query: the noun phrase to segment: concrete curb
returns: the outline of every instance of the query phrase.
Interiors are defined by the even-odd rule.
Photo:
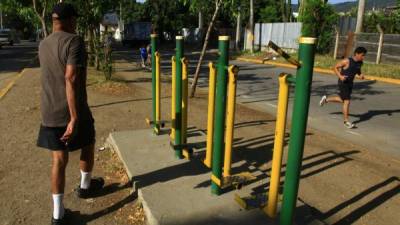
[[[141,190],[139,188],[138,193],[138,199],[139,201],[142,205],[143,209],[145,212],[146,217],[146,221],[148,225],[159,225],[159,222],[154,215],[148,204],[143,196],[143,194]]]
[[[290,64],[284,63],[273,62],[269,61],[265,61],[258,59],[252,59],[244,57],[238,57],[234,59],[241,61],[250,62],[261,64],[273,65],[273,66],[289,68],[294,69],[296,69],[296,66]],[[400,79],[387,78],[374,76],[369,75],[365,75],[365,79],[367,80],[371,80],[383,82],[387,83],[400,85]],[[335,74],[332,70],[320,68],[314,68],[314,72],[316,72],[324,74],[335,75]]]
[[[15,84],[16,81],[22,76],[25,71],[25,67],[22,71],[17,74],[15,78],[10,81],[6,86],[6,87],[1,90],[0,91],[0,100],[10,91]]]

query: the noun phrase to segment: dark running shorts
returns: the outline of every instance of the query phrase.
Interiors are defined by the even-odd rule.
[[[338,83],[339,89],[339,95],[342,100],[350,100],[351,98],[352,91],[353,87],[353,83],[348,83],[339,81]]]
[[[73,134],[71,140],[67,144],[59,139],[63,136],[63,135],[67,127],[46,127],[41,125],[38,136],[37,146],[48,149],[52,151],[57,150],[70,151],[74,151],[95,143],[95,133],[94,122],[90,121],[83,121],[78,123],[76,133]]]

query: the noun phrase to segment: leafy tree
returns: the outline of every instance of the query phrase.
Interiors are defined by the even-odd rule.
[[[268,4],[267,4],[262,8],[260,10],[260,14],[259,12],[260,18],[260,22],[266,23],[279,22],[283,21],[283,22],[287,19],[283,19],[283,15],[281,6],[276,2],[278,1],[271,0],[267,0]],[[286,16],[286,14],[284,18],[288,18]],[[286,6],[284,9],[286,10]]]
[[[332,42],[332,37],[334,33],[334,27],[336,24],[338,17],[332,6],[325,1],[317,0],[309,0],[307,1],[303,0],[301,3],[300,10],[299,21],[303,23],[302,28],[302,36],[314,37],[318,38],[317,52],[322,53],[326,53],[330,49]]]
[[[34,29],[37,25],[41,25],[39,21],[31,6],[33,2],[30,0],[2,0],[0,3],[0,8],[3,13],[3,18],[7,18],[3,21],[5,26],[5,27],[14,28],[17,30],[24,32],[25,36],[28,36]]]

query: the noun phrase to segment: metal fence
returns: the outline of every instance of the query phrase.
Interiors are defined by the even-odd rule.
[[[339,36],[338,40],[337,53],[336,57],[339,58],[351,56],[352,53],[356,47],[361,46],[365,47],[368,52],[365,60],[370,62],[383,63],[400,63],[400,34],[384,34],[381,41],[381,34],[377,33],[364,33],[354,34],[350,33],[346,36]]]
[[[298,49],[298,38],[300,37],[302,24],[300,23],[256,23],[254,33],[254,40],[255,48],[261,49],[266,48],[269,41],[273,41],[278,45],[283,48],[292,49]],[[250,46],[245,46],[245,49],[250,49]],[[245,38],[249,37],[246,32]],[[243,43],[247,43],[246,39]]]

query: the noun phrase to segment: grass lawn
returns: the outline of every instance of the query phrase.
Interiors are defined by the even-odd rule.
[[[390,78],[400,79],[400,65],[396,64],[377,64],[365,62],[362,68],[363,74],[371,76],[383,77]],[[326,69],[330,69],[340,60],[334,60],[331,55],[316,55],[315,63],[314,66],[320,68]],[[238,57],[240,56],[257,59],[262,59],[266,56],[266,52],[256,52],[252,54],[248,52],[242,52],[244,53],[234,55]],[[278,62],[287,62],[281,57],[277,57],[275,61]],[[297,53],[291,54],[291,56],[297,59]]]

